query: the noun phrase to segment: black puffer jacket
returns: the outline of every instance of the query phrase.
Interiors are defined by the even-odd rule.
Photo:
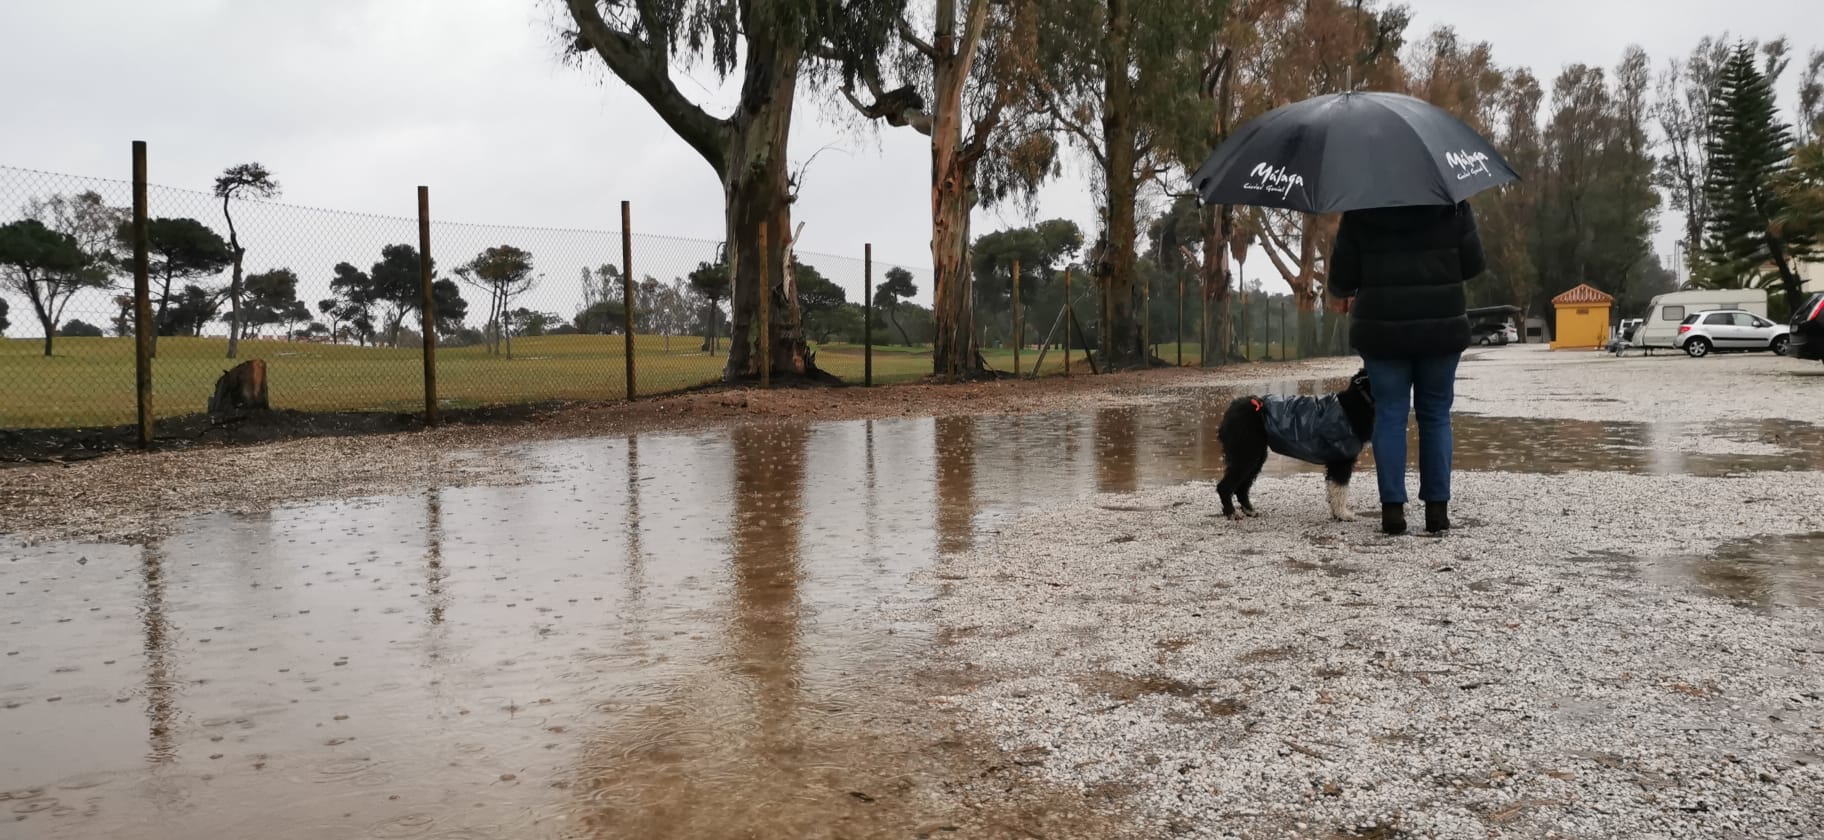
[[[1417,206],[1350,211],[1343,214],[1329,264],[1329,286],[1332,296],[1355,299],[1351,311],[1351,343],[1364,358],[1405,359],[1460,353],[1471,344],[1464,283],[1484,271],[1485,259],[1470,206],[1466,202],[1453,206]]]

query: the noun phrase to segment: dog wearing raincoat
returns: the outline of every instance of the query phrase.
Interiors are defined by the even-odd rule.
[[[1328,395],[1287,397],[1265,396],[1237,398],[1229,406],[1217,431],[1227,469],[1218,485],[1224,516],[1233,520],[1258,516],[1251,503],[1249,492],[1263,468],[1269,450],[1291,458],[1324,466],[1328,502],[1333,519],[1352,522],[1356,517],[1348,508],[1347,489],[1358,459],[1373,430],[1373,398],[1366,371],[1362,370],[1353,375],[1344,391]]]

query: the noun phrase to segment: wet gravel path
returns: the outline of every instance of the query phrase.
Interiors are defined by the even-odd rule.
[[[1263,478],[1253,496],[1267,516],[1237,524],[1219,518],[1213,486],[1198,484],[1086,499],[1007,522],[994,540],[945,559],[928,576],[943,588],[931,606],[955,666],[976,680],[941,701],[1023,763],[1031,778],[1092,791],[1121,788],[1141,824],[1157,836],[1278,838],[1399,837],[1824,837],[1824,615],[1816,599],[1817,549],[1824,539],[1824,472],[1783,433],[1824,415],[1824,380],[1790,359],[1611,359],[1513,348],[1465,362],[1460,407],[1492,415],[1651,424],[1672,452],[1782,454],[1784,470],[1708,476],[1596,473],[1459,472],[1454,531],[1444,539],[1376,534],[1371,480],[1356,488],[1359,523],[1329,521],[1319,474]],[[1743,438],[1742,421],[1788,424]],[[1685,393],[1729,394],[1728,399],[1668,399]]]
[[[1328,522],[1317,477],[1265,479],[1254,495],[1269,517],[1238,524],[1215,518],[1212,488],[1193,486],[1091,500],[1011,523],[996,542],[942,563],[932,576],[948,585],[935,610],[963,668],[983,675],[977,687],[948,699],[1007,750],[1030,758],[1035,777],[1087,789],[1120,783],[1162,836],[1667,837],[1811,837],[1824,831],[1824,624],[1817,609],[1766,609],[1721,598],[1655,562],[1768,531],[1824,531],[1824,483],[1813,473],[1764,474],[1708,481],[1702,511],[1684,504],[1683,477],[1483,474],[1461,476],[1459,495],[1485,501],[1463,507],[1459,529],[1445,539],[1378,536],[1367,524]]]

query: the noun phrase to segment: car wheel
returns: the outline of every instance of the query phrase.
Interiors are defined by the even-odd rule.
[[[1713,349],[1708,339],[1701,337],[1694,337],[1687,341],[1684,348],[1688,355],[1693,358],[1702,358],[1708,355]]]
[[[1777,355],[1783,356],[1787,354],[1789,342],[1789,336],[1783,335],[1774,338],[1770,345],[1770,350]]]
[[[1477,342],[1481,346],[1488,346],[1492,345],[1492,340],[1487,337],[1483,337]]]

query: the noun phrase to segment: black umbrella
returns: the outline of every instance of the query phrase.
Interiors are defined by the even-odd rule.
[[[1277,108],[1243,125],[1236,134],[1218,147],[1192,178],[1194,185],[1205,204],[1233,204],[1287,209],[1310,213],[1330,213],[1376,207],[1454,204],[1483,190],[1519,179],[1517,175],[1489,142],[1451,114],[1416,98],[1392,93],[1354,92],[1321,96]]]

